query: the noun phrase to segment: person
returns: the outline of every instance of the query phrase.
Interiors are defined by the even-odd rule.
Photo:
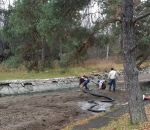
[[[85,76],[80,77],[79,84],[80,88],[84,88],[88,90],[90,89],[87,87],[87,86],[90,81],[88,77],[84,75]]]
[[[147,96],[143,95],[143,100],[150,100],[150,96]]]
[[[106,89],[106,81],[104,80],[99,80],[98,83],[99,89]]]
[[[116,84],[117,72],[113,69],[115,68],[111,68],[111,70],[108,74],[109,84],[109,90],[110,92],[113,85],[113,89],[114,93],[116,89]]]

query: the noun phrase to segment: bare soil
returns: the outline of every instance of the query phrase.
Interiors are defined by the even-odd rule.
[[[78,106],[78,102],[80,101],[97,100],[101,100],[101,98],[95,97],[83,92],[75,90],[70,90],[68,91],[54,92],[25,95],[2,97],[0,99],[0,130],[61,130],[61,128],[65,127],[68,123],[76,121],[82,118],[88,117],[92,115],[93,115],[93,113],[86,111],[80,110],[82,109]],[[117,101],[114,102],[115,104],[120,103],[126,103],[127,101],[128,96],[126,92],[123,92],[118,90],[114,93],[107,90],[103,90],[105,91],[98,91],[103,94],[111,97]]]
[[[0,99],[0,130],[59,130],[69,123],[77,120],[83,118],[93,115],[91,112],[81,110],[81,108],[79,108],[78,103],[80,101],[96,100],[101,99],[76,90],[70,90],[72,91],[60,92],[55,92],[45,93],[30,95],[22,95],[18,96],[2,97]],[[102,94],[108,95],[112,97],[121,101],[125,102],[124,93],[119,91],[115,93],[111,92],[108,92],[107,90],[102,92],[104,93]]]

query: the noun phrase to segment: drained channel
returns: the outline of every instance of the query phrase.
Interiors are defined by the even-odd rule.
[[[52,91],[56,91],[73,89],[75,90],[79,88],[78,81],[79,79],[76,77],[71,77],[67,78],[55,78],[51,79],[35,80],[17,80],[1,81],[0,84],[0,94],[1,96],[16,95],[24,94],[37,93]],[[96,100],[90,100],[86,101],[78,102],[78,106],[83,110],[94,112],[106,112],[110,110],[114,103],[113,102],[109,102],[108,100],[105,102],[98,99]],[[141,82],[142,89],[144,94],[149,94],[150,92],[150,81],[145,81],[147,82]],[[89,85],[91,89],[95,89],[95,87],[91,82]],[[123,88],[123,84],[122,83],[122,87],[119,88]],[[92,95],[94,96],[93,93]]]

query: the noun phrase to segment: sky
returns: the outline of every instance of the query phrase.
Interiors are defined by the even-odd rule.
[[[6,4],[5,3],[5,8],[7,8],[9,4],[10,1],[11,6],[15,0],[3,0]],[[146,0],[140,0],[143,1],[148,1]],[[98,8],[96,6],[95,4],[95,8]],[[1,1],[2,0],[0,0],[0,1]],[[93,9],[92,8],[92,10],[93,10]],[[94,10],[95,10],[95,9],[94,8]]]
[[[13,4],[14,0],[4,0],[0,0],[0,2],[3,1],[5,3],[5,7],[3,8],[8,8],[9,3],[10,1],[11,6]]]
[[[91,2],[85,9],[81,11],[81,13],[83,16],[82,22],[82,26],[88,27],[89,28],[95,24],[93,24],[96,20],[97,22],[97,19],[101,17],[100,14],[101,11],[97,2],[96,1],[96,0],[95,1],[91,1]]]

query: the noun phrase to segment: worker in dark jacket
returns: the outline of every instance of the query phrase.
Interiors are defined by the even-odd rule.
[[[81,89],[82,88],[87,89],[88,91],[89,88],[87,86],[90,81],[88,77],[84,75],[85,76],[80,77],[79,84]]]

